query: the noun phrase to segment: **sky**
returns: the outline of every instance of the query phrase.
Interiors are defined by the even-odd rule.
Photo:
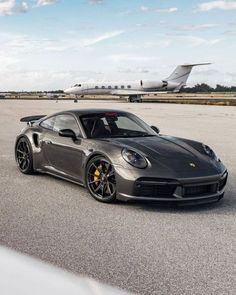
[[[230,86],[236,84],[236,0],[225,1],[221,0],[186,0],[180,1],[164,0],[40,0],[0,0],[0,91],[21,91],[65,89],[74,84],[86,81],[138,80],[145,79],[157,80],[167,78],[178,64],[205,62],[211,62],[212,65],[194,68],[187,85],[192,86],[198,83],[207,83],[212,86],[218,84]]]

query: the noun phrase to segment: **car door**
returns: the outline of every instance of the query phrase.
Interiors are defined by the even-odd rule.
[[[81,142],[82,144],[81,132],[76,118],[71,114],[64,113],[66,114],[60,114],[56,116],[54,121],[53,132],[51,131],[47,133],[44,138],[43,151],[45,156],[48,160],[49,164],[49,168],[55,173],[73,180],[81,182],[82,180],[82,171],[81,167],[82,163],[82,149]],[[78,140],[74,140],[71,138],[63,137],[59,136],[59,131],[63,129],[69,129],[73,130],[78,138]]]

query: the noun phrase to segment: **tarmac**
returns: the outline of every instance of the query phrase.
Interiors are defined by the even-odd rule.
[[[81,274],[138,294],[175,294],[182,295],[187,294],[222,295],[235,294],[236,286],[236,113],[236,108],[228,106],[186,105],[168,104],[135,104],[106,101],[80,101],[76,104],[71,101],[60,101],[0,100],[0,244],[50,263],[77,274]],[[45,175],[25,176],[18,171],[14,157],[14,145],[16,136],[25,125],[19,121],[21,117],[40,114],[51,114],[57,111],[78,108],[89,108],[89,107],[125,109],[138,115],[148,123],[159,127],[162,133],[201,141],[211,146],[217,153],[229,170],[229,179],[225,196],[221,202],[209,205],[179,208],[162,206],[154,203],[129,203],[103,204],[94,200],[85,189],[74,184]]]

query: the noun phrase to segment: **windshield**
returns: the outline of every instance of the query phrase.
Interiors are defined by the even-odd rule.
[[[129,137],[136,137],[155,136],[157,135],[149,126],[140,119],[134,115],[130,114],[113,112],[106,112],[104,113],[93,114],[85,115],[81,116],[80,118],[86,134],[88,138],[115,138],[122,137],[120,138]]]

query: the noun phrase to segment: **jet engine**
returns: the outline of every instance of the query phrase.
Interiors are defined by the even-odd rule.
[[[157,89],[164,88],[168,86],[168,82],[166,81],[145,81],[141,80],[140,82],[140,86],[141,85],[143,89]]]

